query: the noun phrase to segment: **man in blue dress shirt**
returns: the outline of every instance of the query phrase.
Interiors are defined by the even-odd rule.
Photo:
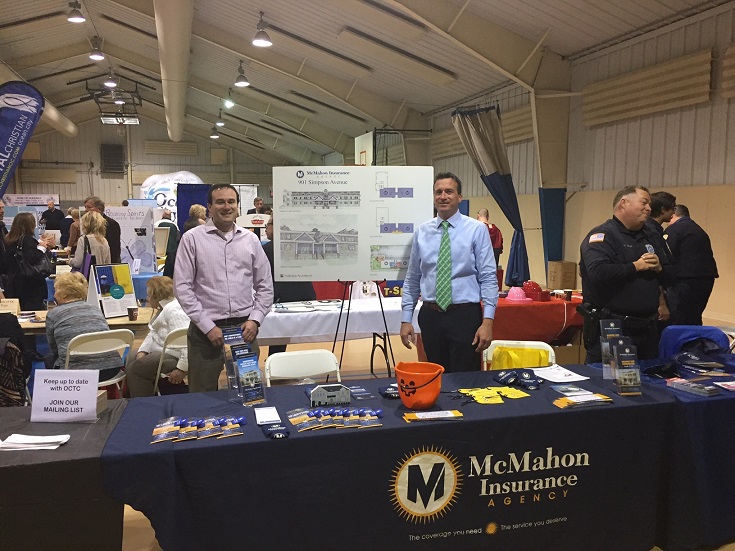
[[[458,213],[461,199],[461,180],[455,175],[449,172],[437,174],[434,184],[434,201],[437,217],[420,225],[414,236],[409,264],[403,288],[401,338],[407,349],[417,340],[411,320],[420,294],[423,302],[418,318],[427,359],[443,366],[447,372],[480,370],[481,364],[481,352],[491,344],[493,320],[498,298],[495,260],[487,229],[483,223]],[[450,259],[448,267],[440,257]]]

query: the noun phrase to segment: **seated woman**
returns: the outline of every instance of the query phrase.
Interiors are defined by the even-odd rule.
[[[96,264],[111,264],[111,259],[110,248],[105,236],[106,226],[107,224],[102,215],[94,211],[90,211],[83,215],[81,219],[81,227],[83,234],[78,241],[74,256],[70,259],[69,264],[74,268],[81,268],[84,260],[85,251],[91,252],[95,257]]]
[[[58,306],[49,311],[46,320],[46,333],[51,354],[46,358],[46,368],[51,369],[64,368],[68,345],[73,338],[82,334],[109,330],[109,327],[100,309],[86,302],[88,286],[87,281],[81,273],[64,273],[57,276],[54,283],[55,299]],[[118,374],[122,366],[122,360],[117,351],[99,354],[80,356],[71,356],[69,369],[92,369],[100,371],[99,382],[111,379]]]
[[[155,312],[149,324],[149,332],[138,351],[134,360],[129,362],[126,368],[127,383],[131,398],[152,396],[154,388],[158,365],[166,336],[176,329],[189,327],[190,321],[174,296],[172,278],[164,276],[155,276],[147,281],[148,299]],[[164,357],[161,373],[168,374],[169,383],[181,384],[188,371],[188,357],[186,348],[168,348]]]

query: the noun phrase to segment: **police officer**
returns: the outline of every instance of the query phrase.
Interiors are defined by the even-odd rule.
[[[718,277],[717,265],[713,253],[709,236],[699,225],[690,218],[688,207],[677,204],[674,216],[665,232],[667,242],[676,261],[675,267],[676,280],[667,290],[671,314],[671,323],[678,325],[702,325],[702,314],[705,309],[714,285],[714,279]]]
[[[658,340],[657,321],[668,319],[669,313],[660,284],[665,274],[660,260],[665,254],[657,244],[660,240],[644,227],[650,212],[651,197],[647,189],[641,186],[627,186],[618,192],[613,202],[614,217],[591,230],[580,247],[581,257],[580,265],[584,302],[580,310],[585,318],[584,337],[588,363],[600,362],[599,319],[619,319],[622,323],[624,335],[630,336],[637,347],[639,359],[655,358],[658,354]]]
[[[655,232],[656,239],[659,240],[654,245],[661,248],[665,252],[665,256],[660,258],[662,265],[674,263],[674,259],[665,241],[663,223],[670,223],[676,206],[676,197],[668,192],[661,191],[651,194],[651,211],[648,219],[646,223],[646,229]],[[673,276],[673,270],[671,270]]]

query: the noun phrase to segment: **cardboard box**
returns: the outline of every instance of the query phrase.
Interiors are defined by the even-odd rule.
[[[551,346],[554,350],[556,358],[556,363],[560,365],[579,365],[585,363],[586,355],[586,351],[582,342],[582,334],[581,330],[575,333],[568,345]]]
[[[560,289],[576,289],[576,278],[578,266],[576,263],[567,261],[548,261],[548,267],[547,288],[551,290]]]

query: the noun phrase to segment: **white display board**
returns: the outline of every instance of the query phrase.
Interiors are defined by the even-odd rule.
[[[121,231],[121,261],[132,266],[135,259],[140,260],[140,273],[155,273],[157,269],[153,218],[152,209],[147,207],[106,207],[105,214],[119,223]]]
[[[433,211],[433,167],[407,167],[363,166],[330,167],[273,167],[274,209],[274,247],[275,277],[277,281],[393,280],[405,278],[414,232],[418,225],[431,218]]]

